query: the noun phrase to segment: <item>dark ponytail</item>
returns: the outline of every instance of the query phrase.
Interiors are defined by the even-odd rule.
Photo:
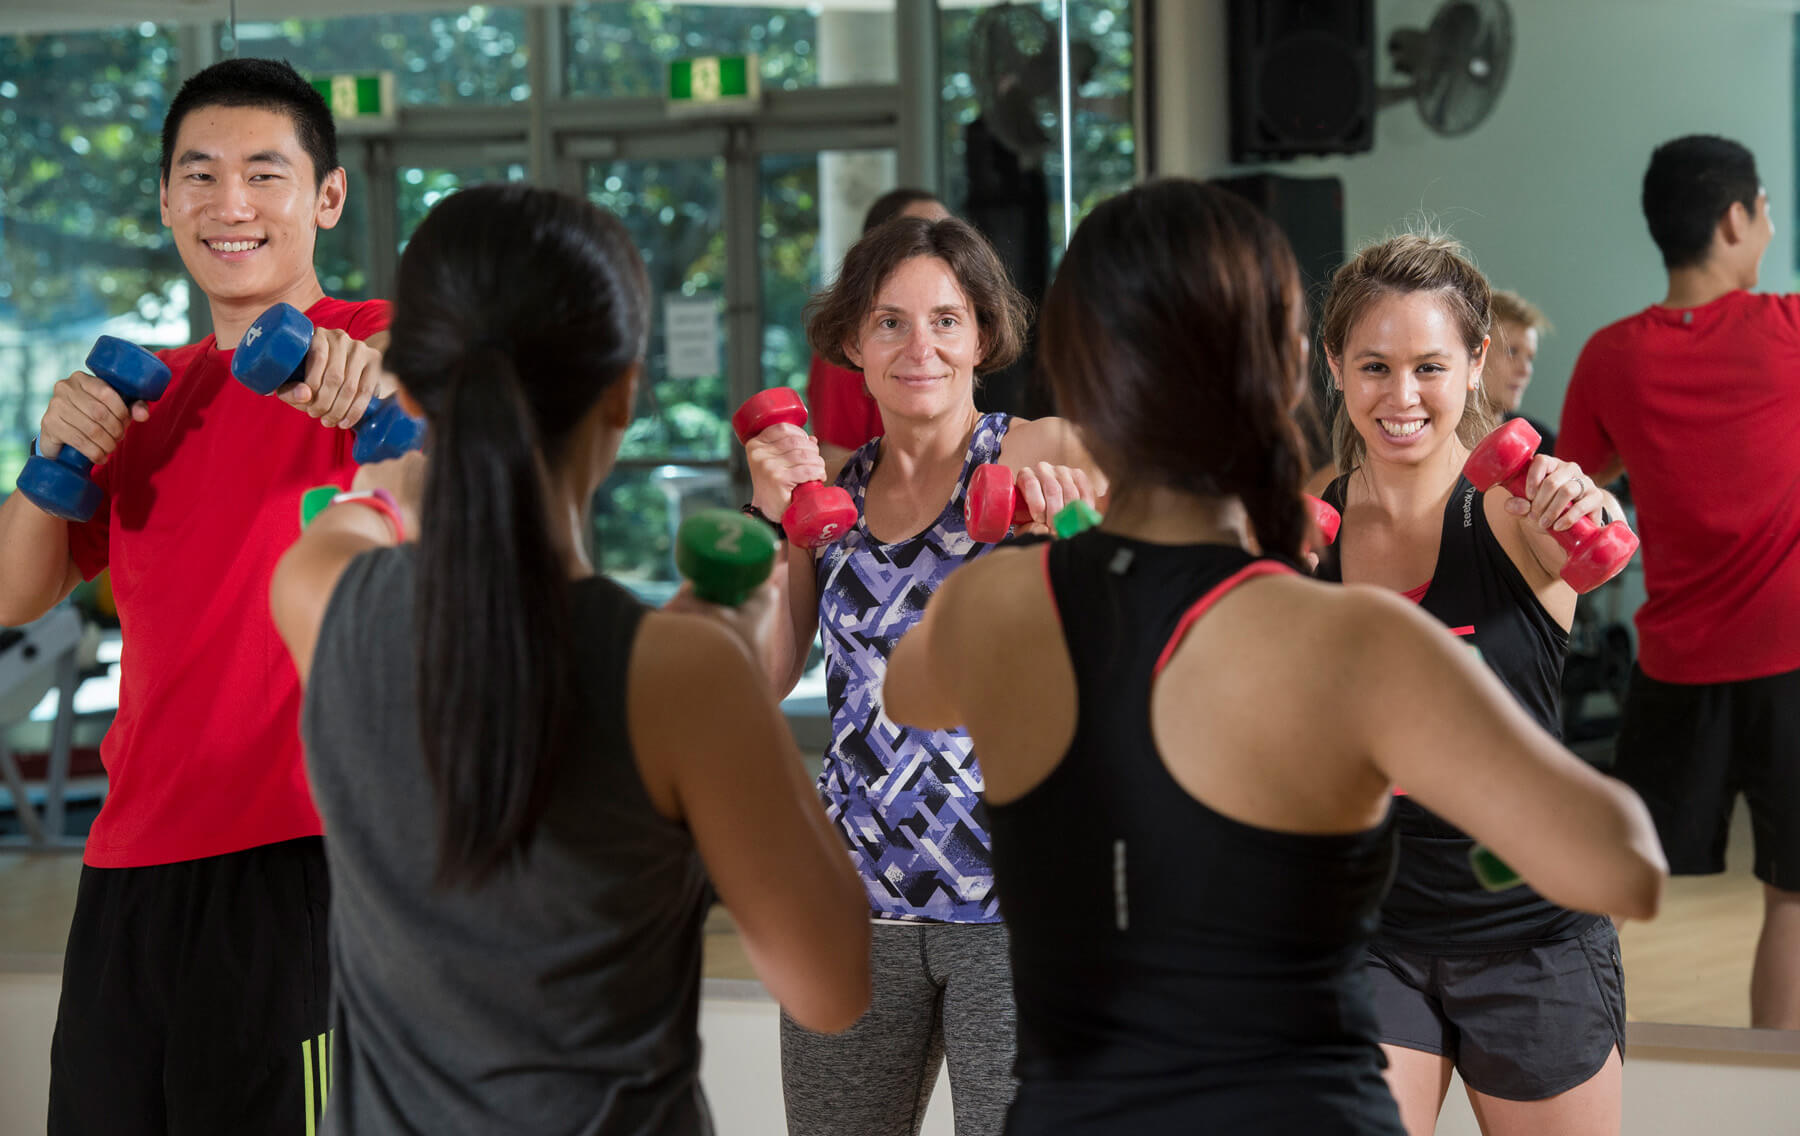
[[[551,543],[534,427],[510,358],[496,350],[473,351],[449,381],[447,413],[433,423],[431,468],[420,517],[415,638],[421,740],[437,796],[440,884],[473,882],[488,876],[513,849],[526,853],[555,771],[570,694],[569,590],[563,561]]]
[[[1112,480],[1115,501],[1142,484],[1159,484],[1198,494],[1241,498],[1261,547],[1269,553],[1298,557],[1307,527],[1300,497],[1307,473],[1305,442],[1294,416],[1304,372],[1304,306],[1294,254],[1275,225],[1234,193],[1187,178],[1154,181],[1101,203],[1083,222],[1063,258],[1040,320],[1041,359],[1062,413],[1072,419]]]
[[[576,198],[522,186],[485,186],[454,193],[425,218],[402,258],[387,365],[424,409],[430,430],[430,458],[420,520],[414,626],[420,743],[436,800],[440,886],[477,886],[530,848],[568,738],[577,692],[573,690],[569,571],[565,554],[554,542],[546,487],[573,430],[607,389],[642,359],[647,329],[647,288],[642,263],[618,219]]]

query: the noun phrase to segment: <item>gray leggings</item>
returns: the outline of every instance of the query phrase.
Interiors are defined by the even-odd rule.
[[[1004,924],[934,924],[877,922],[872,933],[872,997],[869,1011],[843,1035],[825,1035],[806,1030],[782,1015],[780,1032],[784,1095],[789,1136],[917,1136],[942,1059],[948,1060],[956,1136],[999,1136],[1014,1093],[1015,1014]]]

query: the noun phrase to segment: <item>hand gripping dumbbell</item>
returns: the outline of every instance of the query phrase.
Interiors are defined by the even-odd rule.
[[[1550,534],[1569,555],[1559,575],[1579,593],[1588,593],[1616,575],[1628,562],[1639,546],[1639,539],[1622,520],[1601,527],[1584,515],[1565,530],[1550,530]],[[1525,474],[1541,440],[1538,432],[1522,419],[1513,419],[1492,432],[1476,446],[1464,466],[1464,474],[1481,492],[1500,484],[1516,497],[1525,498]]]
[[[64,444],[54,458],[35,455],[28,459],[15,484],[28,500],[47,513],[66,520],[84,522],[93,516],[103,495],[91,479],[92,461],[73,446]],[[148,351],[121,338],[100,335],[86,361],[87,370],[113,388],[128,405],[137,401],[153,402],[162,396],[172,378],[169,368]]]
[[[1029,523],[1031,519],[1030,509],[1022,494],[1017,493],[1014,470],[997,462],[977,466],[971,476],[965,499],[965,523],[971,538],[979,543],[997,543],[1005,538],[1013,525]]]
[[[315,328],[301,311],[285,303],[277,303],[260,315],[246,331],[232,359],[231,372],[238,381],[256,393],[268,396],[286,383],[302,380]],[[419,448],[424,440],[425,422],[406,413],[398,399],[373,397],[355,428],[356,438],[351,456],[362,465],[392,459]]]
[[[720,509],[698,511],[684,519],[677,530],[675,558],[679,573],[694,584],[695,595],[704,601],[724,606],[737,607],[769,577],[776,555],[776,543],[768,525],[738,512]]]
[[[841,538],[857,521],[857,509],[848,492],[842,488],[815,481],[796,486],[780,523],[788,539],[797,545],[814,549],[826,546]],[[752,396],[732,415],[732,425],[739,442],[745,443],[776,424],[804,425],[808,413],[796,392],[788,387],[774,387]]]

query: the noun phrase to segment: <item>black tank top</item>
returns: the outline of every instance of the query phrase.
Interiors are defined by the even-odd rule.
[[[1362,960],[1394,862],[1391,826],[1345,835],[1290,835],[1250,826],[1218,814],[1180,788],[1154,745],[1149,707],[1152,680],[1188,626],[1212,601],[1246,578],[1291,568],[1227,546],[1158,546],[1094,531],[1046,546],[1046,570],[1077,680],[1078,724],[1070,747],[1052,774],[1018,800],[989,808],[997,888],[1009,927],[1018,1016],[1018,1095],[1008,1132],[1255,1131],[1261,1133],[1401,1133],[1397,1112],[1380,1078],[1378,1035]]]
[[[1483,494],[1465,478],[1460,478],[1446,505],[1436,568],[1419,606],[1472,646],[1538,725],[1560,738],[1560,681],[1568,644],[1568,633],[1547,613],[1489,526],[1483,505]],[[1602,918],[1557,906],[1523,885],[1501,892],[1487,892],[1476,880],[1467,860],[1473,841],[1465,833],[1404,795],[1395,807],[1402,848],[1394,887],[1383,907],[1378,939],[1441,953],[1484,952],[1579,936]],[[1317,574],[1320,579],[1342,580],[1335,544],[1321,558]],[[1323,499],[1343,512],[1347,476],[1332,481]]]

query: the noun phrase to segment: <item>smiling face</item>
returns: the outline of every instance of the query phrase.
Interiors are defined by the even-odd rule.
[[[344,170],[331,170],[320,184],[288,114],[256,107],[201,106],[190,111],[181,122],[173,149],[169,175],[161,190],[161,219],[171,230],[185,267],[212,300],[270,303],[317,287],[312,263],[317,229],[335,226],[344,203]]]
[[[865,382],[887,421],[895,418],[927,420],[972,407],[974,371],[980,360],[980,334],[976,314],[948,262],[933,256],[917,256],[902,262],[880,285],[873,305],[863,319],[856,340],[845,345],[845,354],[863,370]]]
[[[1342,356],[1330,360],[1334,378],[1342,390],[1346,412],[1365,445],[1369,461],[1418,464],[1454,444],[1466,403],[1482,372],[1480,354],[1472,358],[1445,300],[1433,292],[1388,293],[1374,300],[1349,329]]]

